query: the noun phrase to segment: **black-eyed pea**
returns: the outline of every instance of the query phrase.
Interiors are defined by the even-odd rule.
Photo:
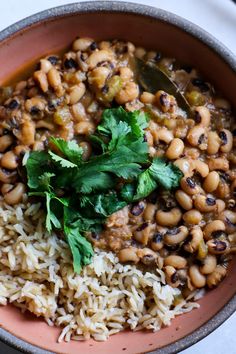
[[[35,80],[39,85],[41,89],[43,92],[47,92],[48,90],[48,80],[47,75],[43,70],[39,70],[34,72],[33,76]]]
[[[204,162],[200,160],[192,160],[192,165],[193,171],[199,172],[197,173],[201,175],[201,177],[206,178],[209,173],[209,169],[208,165]]]
[[[221,145],[220,150],[225,153],[230,152],[232,150],[233,144],[233,136],[232,134],[229,130],[225,129],[224,129],[219,132],[219,136],[221,140]]]
[[[216,201],[214,197],[210,196],[202,195],[203,194],[199,194],[194,197],[194,207],[201,212],[204,213],[212,212],[212,211],[216,210]]]
[[[14,152],[17,156],[21,156],[25,154],[25,152],[29,151],[29,147],[24,145],[18,145],[14,148]]]
[[[119,260],[121,263],[130,262],[138,263],[139,261],[139,257],[137,255],[137,248],[133,247],[128,247],[130,248],[125,248],[119,251],[118,256]]]
[[[18,204],[22,199],[23,197],[24,192],[25,194],[26,189],[25,185],[22,183],[18,183],[13,187],[14,188],[10,190],[5,194],[4,195],[4,199],[7,204],[12,205]]]
[[[36,129],[43,129],[41,128],[46,129],[52,131],[53,131],[55,127],[54,124],[51,123],[45,120],[39,120],[37,121],[36,121],[35,125]]]
[[[226,181],[222,178],[223,179],[220,179],[219,183],[215,192],[216,192],[217,197],[221,199],[225,199],[230,197],[230,187]]]
[[[171,246],[173,245],[177,245],[184,241],[187,237],[188,235],[188,231],[187,227],[182,225],[183,226],[181,226],[177,228],[169,229],[164,236],[164,243]]]
[[[146,50],[144,48],[140,47],[136,47],[135,52],[134,51],[135,57],[136,57],[140,59],[141,59],[145,56],[146,52]]]
[[[199,267],[196,265],[192,265],[189,269],[189,274],[192,284],[197,288],[201,288],[205,286],[206,284],[206,278],[200,271]]]
[[[78,51],[86,51],[94,41],[94,40],[88,37],[81,37],[83,38],[79,38],[74,41],[72,46],[73,50],[77,52]]]
[[[155,204],[149,203],[146,206],[145,211],[144,209],[143,217],[146,222],[150,222],[154,220],[155,215],[157,206]]]
[[[164,246],[163,237],[163,233],[159,232],[155,232],[157,233],[154,233],[151,243],[151,248],[155,251],[160,251]]]
[[[14,152],[12,151],[7,151],[2,157],[0,163],[2,167],[7,169],[12,170],[16,169],[18,165],[18,158]]]
[[[9,184],[14,182],[16,177],[16,171],[10,171],[3,168],[0,168],[0,182]]]
[[[182,140],[178,138],[174,138],[171,142],[166,152],[166,157],[171,160],[173,160],[177,159],[182,155],[184,148],[184,144]]]
[[[176,255],[168,255],[164,260],[164,265],[167,266],[172,266],[177,269],[185,268],[187,265],[187,260],[184,258],[180,256]]]
[[[217,265],[217,259],[215,255],[209,254],[202,260],[202,265],[200,267],[200,272],[205,275],[210,274],[214,271]]]
[[[106,50],[102,49],[94,52],[87,58],[87,61],[86,61],[90,70],[94,69],[99,63],[104,62],[110,62],[114,61],[114,55],[112,51],[110,50]]]
[[[193,206],[193,202],[191,197],[188,194],[181,190],[177,190],[175,194],[175,197],[177,201],[182,208],[186,210],[191,210]]]
[[[228,233],[234,233],[236,230],[236,212],[234,212],[230,210],[227,209],[223,211],[219,214],[219,219],[223,221],[225,225],[227,234]]]
[[[86,121],[87,119],[87,117],[85,109],[83,104],[79,102],[71,106],[71,111],[73,118],[76,122]]]
[[[164,271],[166,276],[166,283],[175,288],[179,287],[181,284],[181,282],[178,276],[178,274],[175,268],[172,266],[167,265],[167,266],[164,267]]]
[[[55,90],[57,90],[61,85],[61,79],[60,72],[54,67],[52,67],[47,74],[48,81],[51,87]]]
[[[95,87],[95,88],[102,89],[105,85],[107,79],[111,72],[111,71],[109,68],[105,67],[98,67],[89,72],[88,79],[89,84]]]
[[[116,94],[115,99],[117,103],[121,105],[134,100],[138,97],[139,93],[139,86],[134,82],[127,82],[125,86]]]
[[[190,177],[183,177],[180,182],[180,185],[183,191],[190,195],[194,195],[200,192],[200,186],[196,184],[196,182]]]
[[[221,220],[214,220],[212,221],[211,221],[205,226],[203,231],[204,237],[205,240],[209,240],[212,238],[217,237],[217,235],[226,229],[224,222]]]
[[[3,152],[9,147],[13,144],[14,140],[13,136],[8,134],[1,136],[0,139],[0,152]]]
[[[226,209],[226,205],[224,201],[221,199],[216,199],[216,213],[219,214]]]
[[[156,145],[157,144],[161,141],[162,142],[166,142],[164,143],[168,144],[172,141],[174,137],[173,138],[173,133],[169,130],[165,128],[159,128],[161,129],[157,129],[152,132],[153,137]]]
[[[176,165],[183,173],[186,177],[192,175],[193,167],[194,167],[192,163],[193,160],[191,159],[184,158],[180,158],[175,161],[174,160],[174,165]]]
[[[2,183],[1,189],[1,193],[4,195],[9,192],[9,191],[13,189],[14,186],[12,184],[4,183],[3,185]]]
[[[26,100],[25,103],[25,108],[28,112],[32,113],[36,112],[36,113],[44,110],[45,108],[45,100],[38,96],[36,96]]]
[[[21,136],[20,134],[19,140],[25,145],[29,146],[33,144],[35,140],[35,123],[29,119],[25,115],[25,119],[22,125],[21,132]]]
[[[233,196],[236,197],[236,180],[235,178],[231,184],[230,189]]]
[[[196,123],[204,127],[208,127],[210,125],[211,117],[210,112],[208,108],[204,106],[199,106],[195,108],[194,113],[194,119]]]
[[[155,264],[158,258],[158,257],[157,253],[156,253],[152,250],[148,248],[137,249],[137,255],[142,263],[146,265],[150,265]]]
[[[229,235],[228,236],[229,241],[231,245],[236,245],[236,232],[234,233],[233,233]]]
[[[207,275],[207,286],[210,288],[216,287],[223,279],[225,277],[227,270],[223,265],[217,265],[215,269],[211,274]]]
[[[208,134],[208,138],[207,153],[210,155],[215,155],[219,150],[221,143],[221,141],[219,135],[214,131],[210,131]]]
[[[192,253],[196,252],[199,248],[199,246],[203,239],[203,233],[200,227],[199,226],[195,226],[190,230],[188,238],[189,240],[186,244],[185,242],[184,248],[187,252]]]
[[[73,105],[77,103],[83,96],[85,94],[86,88],[84,84],[82,82],[78,84],[71,87],[70,86],[69,92],[70,104]]]
[[[208,161],[209,170],[212,171],[219,170],[224,171],[228,171],[229,169],[229,162],[226,158],[222,157],[217,157],[219,158],[210,158]]]
[[[40,62],[40,67],[42,71],[46,74],[48,73],[48,72],[52,67],[52,65],[50,61],[46,59],[41,59]]]
[[[128,67],[120,67],[119,70],[120,76],[123,84],[124,83],[129,81],[132,80],[133,76],[133,71]]]
[[[90,144],[91,143],[86,142],[82,142],[78,145],[81,147],[82,147],[83,151],[82,157],[83,161],[87,161],[90,157],[92,153],[92,148]]]
[[[173,113],[177,105],[176,100],[174,96],[170,95],[164,91],[163,90],[159,90],[155,95],[156,102],[159,107],[164,113],[168,112]]]
[[[152,238],[154,231],[154,225],[152,224],[144,223],[137,227],[138,228],[134,231],[133,235],[135,239],[135,240],[144,245],[147,245],[148,241]]]
[[[94,123],[86,121],[81,121],[74,126],[74,130],[76,134],[81,135],[89,135],[95,132],[95,127]]]
[[[190,129],[187,136],[187,140],[191,146],[196,146],[202,150],[205,150],[207,146],[207,145],[203,143],[206,141],[206,128],[198,125]]]
[[[229,248],[229,242],[225,239],[226,240],[216,239],[212,239],[208,241],[207,240],[207,245],[209,253],[217,255],[226,253]]]
[[[203,183],[203,187],[204,189],[207,193],[211,193],[216,190],[219,184],[220,180],[219,174],[215,171],[211,171],[207,176],[204,181]]]
[[[198,210],[195,209],[191,209],[183,214],[183,219],[186,224],[191,225],[197,225],[201,222],[203,217],[202,213]]]
[[[154,95],[151,93],[145,91],[141,94],[140,99],[140,101],[145,104],[154,104],[155,100],[155,95]]]
[[[182,214],[181,210],[178,208],[174,208],[169,211],[158,210],[156,213],[156,223],[162,226],[176,226],[179,222],[181,220]]]

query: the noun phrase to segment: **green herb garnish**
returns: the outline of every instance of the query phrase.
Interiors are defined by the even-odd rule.
[[[56,149],[45,151],[31,152],[26,163],[29,192],[29,196],[37,196],[45,199],[46,213],[46,228],[50,232],[54,229],[63,231],[73,256],[73,263],[75,272],[79,273],[82,266],[89,264],[93,255],[92,246],[84,235],[86,231],[100,232],[107,217],[124,207],[129,203],[145,198],[159,186],[168,189],[176,188],[179,184],[182,173],[177,167],[161,158],[156,158],[151,162],[148,157],[148,146],[144,139],[144,130],[148,124],[148,116],[141,111],[127,112],[122,107],[115,109],[108,109],[104,111],[101,122],[98,126],[95,134],[89,138],[101,153],[93,156],[87,161],[82,160],[83,149],[74,141],[67,142],[61,139],[51,137],[51,142]],[[118,184],[124,186],[118,190]]]

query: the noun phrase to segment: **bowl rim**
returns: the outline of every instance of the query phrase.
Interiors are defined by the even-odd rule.
[[[123,13],[129,13],[147,17],[164,22],[174,26],[196,38],[211,49],[236,73],[236,56],[223,44],[213,36],[197,25],[183,18],[168,11],[151,6],[123,1],[83,1],[85,2],[72,3],[47,9],[27,17],[9,26],[0,32],[0,42],[4,41],[10,38],[14,35],[23,30],[27,30],[33,25],[41,22],[64,17],[70,15],[80,13],[104,12]],[[149,354],[175,354],[189,347],[204,338],[216,329],[236,311],[236,293],[223,307],[220,311],[204,324],[186,336],[174,343],[169,344],[162,348],[149,352]],[[22,340],[0,327],[0,341],[24,353],[35,354],[54,354],[54,353],[40,348]]]

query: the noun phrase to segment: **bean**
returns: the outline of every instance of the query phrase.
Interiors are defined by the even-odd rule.
[[[219,150],[221,142],[219,137],[217,133],[214,131],[210,131],[208,134],[208,138],[207,153],[210,155],[215,155]]]
[[[164,236],[164,243],[171,246],[172,245],[177,245],[182,242],[186,239],[188,235],[188,231],[187,227],[183,226],[178,227],[180,228],[175,228],[167,231],[165,235]]]
[[[184,192],[185,192],[190,195],[194,195],[200,192],[200,188],[192,178],[188,177],[183,177],[180,182],[180,185]]]
[[[167,266],[164,267],[165,274],[166,276],[166,280],[167,284],[171,285],[172,287],[176,288],[180,286],[180,282],[176,269],[172,266],[167,265]]]
[[[207,240],[207,244],[208,250],[210,253],[218,255],[218,254],[222,254],[226,253],[226,252],[229,248],[229,244],[227,240],[214,239],[213,241],[213,239],[208,241]]]
[[[200,267],[200,272],[205,275],[210,274],[214,271],[217,265],[217,260],[215,255],[208,254],[204,260],[202,261],[202,265]]]
[[[4,195],[4,199],[7,204],[12,205],[18,204],[21,201],[26,190],[25,185],[22,183],[17,183],[13,189],[9,191]]]
[[[94,123],[86,121],[82,121],[78,123],[74,126],[75,133],[81,135],[88,135],[92,134],[95,130],[95,126]]]
[[[135,240],[144,245],[147,245],[148,242],[151,238],[153,234],[153,225],[151,225],[147,223],[143,223],[140,228],[140,225],[133,234]]]
[[[69,96],[70,98],[70,104],[73,105],[77,103],[83,96],[85,94],[86,88],[83,82],[80,83],[71,87],[70,88]]]
[[[40,67],[42,71],[43,71],[46,75],[51,68],[52,68],[52,64],[49,60],[45,59],[41,59],[40,62]]]
[[[2,184],[1,191],[3,195],[4,195],[9,192],[9,191],[13,189],[13,185],[12,184],[4,183],[6,184]]]
[[[119,70],[120,76],[123,84],[124,83],[128,81],[132,80],[133,76],[133,71],[128,67],[120,67]]]
[[[183,220],[184,220],[186,224],[191,225],[198,225],[201,221],[203,216],[202,215],[199,210],[193,209],[191,209],[183,214]]]
[[[16,169],[18,165],[17,158],[13,151],[8,151],[2,156],[1,161],[1,165],[2,167],[7,169],[12,170]]]
[[[105,67],[97,67],[90,72],[88,76],[88,80],[89,84],[95,87],[95,88],[102,89],[105,85],[107,79],[111,72],[111,71],[109,68]]]
[[[182,171],[185,176],[191,176],[192,174],[193,168],[192,164],[192,160],[191,159],[181,158],[174,161],[174,165],[175,165]]]
[[[219,214],[223,211],[225,210],[226,206],[225,202],[223,200],[219,199],[217,199],[216,202],[216,208],[217,214]]]
[[[84,51],[88,50],[90,46],[94,41],[93,39],[86,37],[82,37],[84,38],[79,38],[74,41],[72,47],[74,51]]]
[[[138,59],[142,59],[146,53],[146,50],[145,49],[141,47],[137,47],[135,50],[135,57],[140,58]]]
[[[230,197],[230,186],[226,183],[224,179],[220,179],[219,183],[216,190],[216,194],[219,198],[224,199],[225,199]]]
[[[210,125],[211,115],[210,117],[210,112],[208,108],[204,106],[199,106],[195,108],[194,112],[194,116],[196,123],[204,127],[208,127]]]
[[[35,123],[28,119],[24,121],[22,126],[20,139],[23,144],[29,146],[33,144],[35,140]]]
[[[224,210],[223,212],[219,214],[219,219],[223,221],[225,225],[227,234],[228,233],[234,233],[236,230],[236,213],[230,210]]]
[[[216,232],[223,231],[225,231],[226,228],[224,222],[221,220],[214,220],[210,222],[204,227],[204,236],[205,240],[208,240],[212,238]]]
[[[140,99],[140,101],[145,104],[153,104],[155,101],[155,95],[154,95],[151,93],[145,91],[141,94]]]
[[[156,220],[159,225],[166,226],[176,226],[179,222],[181,220],[182,214],[181,210],[178,208],[174,208],[170,211],[166,211],[158,210],[156,213]]]
[[[204,162],[200,160],[194,160],[192,161],[192,165],[193,171],[199,172],[198,173],[202,176],[200,177],[206,178],[209,173],[209,169],[208,165]]]
[[[206,284],[206,277],[202,274],[201,273],[198,266],[197,265],[193,265],[189,268],[189,272],[190,278],[193,284],[196,288],[201,288],[205,286]]]
[[[154,220],[155,215],[157,206],[155,204],[149,203],[146,206],[145,211],[144,209],[143,217],[145,221],[150,222]]]
[[[40,87],[43,92],[47,92],[48,90],[48,79],[46,74],[43,70],[39,70],[34,72],[33,76],[36,82],[38,82],[38,83]]]
[[[217,157],[219,158],[210,158],[208,161],[209,170],[212,171],[216,170],[227,171],[229,170],[229,161],[225,158]]]
[[[164,265],[167,266],[172,266],[177,269],[185,268],[187,264],[187,260],[184,258],[180,256],[176,255],[169,255],[171,256],[167,256],[164,260]]]
[[[209,173],[205,179],[203,185],[204,190],[209,193],[210,193],[216,190],[220,181],[220,179],[219,174],[215,171],[213,171]]]
[[[51,123],[44,120],[41,120],[37,121],[35,125],[36,129],[43,129],[41,128],[46,129],[52,131],[54,130],[55,126]]]
[[[183,209],[188,210],[192,209],[193,205],[193,203],[192,199],[188,194],[181,190],[177,190],[175,194],[175,197],[177,201]]]
[[[187,252],[192,253],[196,252],[199,248],[199,246],[203,239],[203,233],[200,227],[198,226],[194,226],[190,231],[189,235],[190,239],[184,246],[184,248]]]
[[[117,103],[121,105],[132,101],[138,97],[139,93],[139,89],[138,85],[134,82],[127,82],[125,86],[116,94],[115,99]]]
[[[215,269],[212,273],[207,276],[207,286],[210,288],[212,288],[218,285],[222,280],[225,276],[227,271],[225,267],[221,265],[217,265]]]
[[[174,138],[171,142],[171,143],[168,148],[166,152],[166,157],[171,160],[179,158],[182,154],[184,149],[184,144],[182,140],[178,138]]]
[[[25,106],[26,110],[32,114],[39,113],[39,112],[44,110],[45,108],[45,100],[37,96],[30,98],[25,101]]]
[[[0,137],[0,152],[3,152],[9,147],[13,144],[14,140],[12,135],[9,135],[7,134]]]
[[[56,91],[61,85],[61,77],[59,71],[54,67],[52,67],[47,74],[47,76],[50,86]]]
[[[173,113],[176,106],[176,100],[174,96],[170,95],[164,91],[160,90],[155,94],[155,98],[157,103],[160,108],[164,113],[169,112]]]
[[[205,128],[201,126],[197,125],[190,129],[188,134],[187,136],[187,140],[190,144],[190,145],[194,146],[198,146],[202,151],[204,149],[200,147],[202,143],[200,140],[204,139],[202,137],[206,138],[205,137],[206,133],[206,128]]]
[[[215,198],[211,197],[212,196],[207,196],[200,194],[196,196],[195,195],[194,204],[195,208],[201,212],[205,213],[210,212],[216,210],[216,202]]]
[[[164,246],[163,238],[163,234],[160,232],[156,232],[153,236],[151,243],[151,247],[154,251],[158,251],[162,249]]]
[[[16,174],[16,172],[9,171],[3,168],[0,168],[0,181],[4,183],[11,183],[15,180]]]
[[[155,252],[148,248],[137,249],[137,255],[140,259],[143,264],[148,265],[155,263],[157,260],[157,254]]]
[[[83,161],[87,161],[91,155],[92,153],[92,149],[91,145],[87,142],[82,142],[78,145],[81,147],[82,147],[83,151],[82,157]]]
[[[225,129],[224,129],[219,132],[219,136],[221,140],[221,145],[220,150],[225,153],[230,152],[232,150],[233,144],[233,136],[232,134],[229,130]]]
[[[89,69],[94,69],[99,63],[104,62],[109,62],[114,60],[114,56],[112,52],[107,50],[99,50],[94,52],[88,57],[87,62]]]
[[[130,262],[138,263],[139,261],[139,257],[137,255],[137,249],[133,247],[128,247],[130,248],[125,248],[119,251],[118,256],[119,260],[121,263]]]
[[[154,138],[155,144],[157,144],[161,141],[167,143],[165,144],[169,144],[172,141],[174,137],[173,138],[173,133],[165,128],[161,128],[161,129],[156,130],[152,132]]]

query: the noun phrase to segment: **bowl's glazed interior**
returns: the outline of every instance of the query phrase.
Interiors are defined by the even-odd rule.
[[[70,14],[53,18],[49,20],[42,20],[24,29],[4,40],[0,45],[0,83],[4,83],[8,79],[19,69],[41,56],[58,51],[68,46],[76,36],[90,36],[98,40],[116,38],[127,40],[150,49],[156,49],[174,57],[199,69],[207,79],[211,82],[236,106],[236,96],[233,89],[236,85],[236,75],[227,63],[218,55],[201,41],[175,26],[166,22],[145,16],[132,13],[112,12],[90,12],[92,13]],[[19,338],[36,346],[43,348],[52,352],[72,354],[87,354],[94,353],[99,354],[110,353],[114,354],[127,353],[138,353],[151,351],[177,341],[195,330],[212,318],[235,294],[234,275],[236,271],[236,259],[228,275],[218,288],[210,292],[199,301],[201,307],[187,314],[177,317],[170,326],[156,333],[146,332],[123,332],[112,337],[105,343],[92,341],[84,342],[57,343],[57,337],[60,329],[50,327],[43,321],[27,314],[23,315],[19,310],[11,306],[0,307],[0,326]],[[207,334],[214,328],[208,328]]]

